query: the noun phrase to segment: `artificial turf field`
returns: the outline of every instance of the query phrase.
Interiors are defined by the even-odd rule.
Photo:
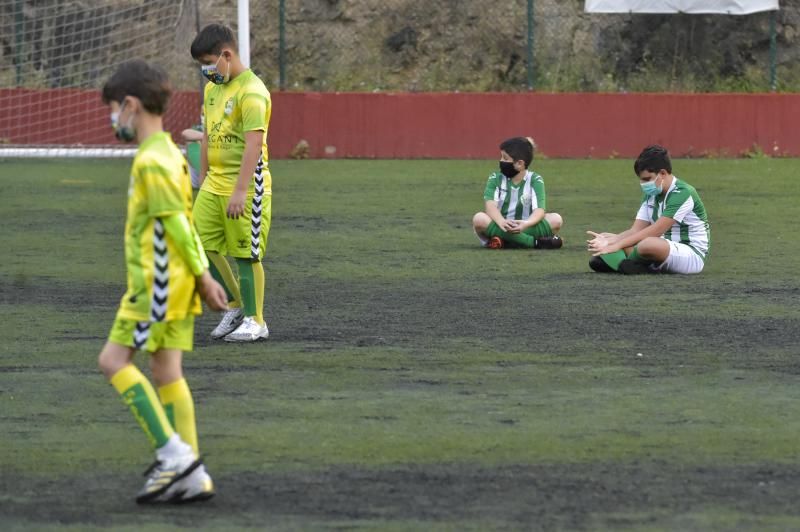
[[[480,249],[469,221],[481,207],[484,183],[497,161],[274,161],[273,217],[266,263],[269,340],[253,345],[231,345],[206,338],[219,317],[206,313],[196,322],[196,351],[185,358],[185,369],[196,400],[201,450],[219,491],[209,503],[182,507],[138,507],[132,500],[153,457],[143,433],[95,365],[125,286],[122,238],[130,161],[4,161],[0,170],[0,422],[0,530],[25,530],[314,529],[415,530],[783,530],[800,529],[800,318],[797,245],[789,227],[796,215],[798,159],[675,160],[675,173],[698,188],[712,222],[712,251],[701,276],[613,276],[589,272],[585,230],[619,231],[629,227],[638,206],[639,188],[629,160],[535,161],[534,168],[546,178],[549,209],[563,215],[565,247],[557,251]]]

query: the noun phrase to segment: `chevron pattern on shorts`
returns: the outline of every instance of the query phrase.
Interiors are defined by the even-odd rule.
[[[251,258],[254,260],[259,260],[260,238],[262,215],[262,205],[264,189],[264,182],[262,174],[263,168],[263,154],[259,159],[254,175],[255,184],[251,215]]]
[[[134,332],[134,345],[136,349],[143,349],[149,337],[150,333],[150,322],[142,321],[144,322],[137,322]]]
[[[156,217],[154,224],[154,235],[153,239],[154,249],[154,264],[153,295],[151,303],[150,322],[163,322],[166,316],[167,307],[169,272],[168,254],[165,230],[162,221]]]

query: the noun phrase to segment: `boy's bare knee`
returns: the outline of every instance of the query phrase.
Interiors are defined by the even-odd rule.
[[[150,367],[152,376],[154,381],[157,386],[161,386],[164,384],[167,372],[162,360],[154,356],[151,356],[149,362]]]
[[[647,237],[637,244],[636,248],[639,254],[645,258],[659,260],[665,260],[669,253],[669,246],[664,239],[657,237]]]
[[[153,379],[158,386],[163,386],[171,383],[183,378],[182,369],[182,352],[175,350],[162,350],[150,356],[150,367]]]
[[[122,361],[112,352],[106,349],[105,349],[98,355],[98,365],[99,369],[107,379],[109,379],[127,364],[127,361]]]
[[[488,215],[483,212],[477,212],[473,217],[472,221],[474,229],[484,229],[488,227],[488,221],[490,221]]]
[[[657,244],[659,239],[655,237],[647,237],[640,242],[637,246],[638,251],[641,253],[650,253],[657,249]]]
[[[110,380],[116,373],[131,363],[134,349],[109,341],[104,347],[98,357],[98,367],[105,377]]]
[[[563,224],[563,220],[560,214],[556,213],[548,213],[547,216],[548,222],[553,230],[559,230]]]
[[[108,361],[104,355],[104,352],[101,352],[98,356],[98,367],[100,371],[104,376],[109,377],[108,373],[110,369]]]

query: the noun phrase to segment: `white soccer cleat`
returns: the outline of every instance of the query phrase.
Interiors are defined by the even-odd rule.
[[[143,504],[160,502],[161,496],[171,487],[182,479],[189,476],[201,465],[201,461],[190,450],[168,458],[160,457],[144,474],[147,478],[145,485],[136,496],[136,503]]]
[[[211,339],[221,339],[235,330],[240,326],[244,318],[243,311],[241,308],[233,308],[224,312],[222,319],[215,329],[211,333]]]
[[[226,336],[225,336],[224,340],[228,342],[254,342],[268,337],[269,331],[267,326],[258,324],[253,317],[245,317],[241,324],[238,328]]]
[[[215,495],[214,484],[204,465],[200,464],[195,470],[169,487],[163,495],[157,499],[160,502],[166,502],[178,504],[208,500]]]

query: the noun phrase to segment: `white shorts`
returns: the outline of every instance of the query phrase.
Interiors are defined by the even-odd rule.
[[[704,264],[703,258],[695,252],[693,248],[685,244],[667,240],[670,247],[670,252],[668,258],[656,268],[665,273],[694,274],[700,273],[703,270]]]

